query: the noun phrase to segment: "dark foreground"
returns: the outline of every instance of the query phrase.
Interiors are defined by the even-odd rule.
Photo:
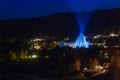
[[[63,67],[62,69],[57,65],[49,65],[51,64],[42,65],[38,63],[31,63],[25,62],[27,63],[5,63],[1,64],[0,69],[0,80],[92,80],[89,78],[83,77],[81,76],[81,72],[71,72],[71,73],[67,71],[67,68]]]

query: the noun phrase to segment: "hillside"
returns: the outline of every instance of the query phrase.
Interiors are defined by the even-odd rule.
[[[75,16],[76,13],[59,13],[61,14],[56,14],[40,18],[27,19],[15,20],[6,20],[0,21],[0,36],[19,36],[17,37],[26,36],[33,36],[37,34],[44,34],[55,35],[68,36],[66,35],[73,36],[78,35],[79,31],[78,23],[77,22]],[[92,15],[86,27],[86,35],[103,34],[101,33],[108,34],[110,33],[108,32],[119,32],[120,30],[120,14],[120,9],[114,9],[110,10],[97,11],[89,12],[81,12],[76,14],[83,14],[88,15],[92,13]]]

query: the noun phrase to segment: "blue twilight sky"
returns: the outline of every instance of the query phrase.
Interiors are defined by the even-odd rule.
[[[28,18],[39,17],[46,16],[57,13],[68,12],[72,12],[89,11],[99,9],[104,9],[119,8],[120,6],[120,0],[0,0],[0,19],[15,19]]]

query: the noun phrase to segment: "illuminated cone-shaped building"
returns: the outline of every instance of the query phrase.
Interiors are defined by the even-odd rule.
[[[78,37],[78,38],[75,43],[74,42],[73,48],[88,48],[89,46],[89,42],[87,42],[85,36],[81,33]]]

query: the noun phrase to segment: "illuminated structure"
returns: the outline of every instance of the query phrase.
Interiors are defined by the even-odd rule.
[[[76,13],[75,15],[77,23],[78,23],[78,26],[80,30],[79,29],[80,33],[76,41],[73,46],[73,48],[89,48],[90,43],[87,42],[85,36],[84,35],[85,31],[85,27],[87,27],[88,23],[88,22],[90,19],[92,15],[92,13],[88,14],[84,13]]]
[[[80,30],[79,29],[80,33],[77,39],[74,43],[69,43],[63,44],[65,43],[60,43],[61,48],[62,47],[65,46],[69,46],[73,48],[89,48],[90,43],[86,41],[86,39],[84,35],[85,31],[85,27],[87,26],[89,20],[92,15],[92,13],[88,14],[84,13],[77,13],[73,14],[75,15],[77,23],[78,23],[78,26]]]
[[[79,37],[78,38],[75,43],[74,42],[73,48],[89,48],[89,42],[87,42],[85,36],[84,37],[83,33],[80,33]]]

